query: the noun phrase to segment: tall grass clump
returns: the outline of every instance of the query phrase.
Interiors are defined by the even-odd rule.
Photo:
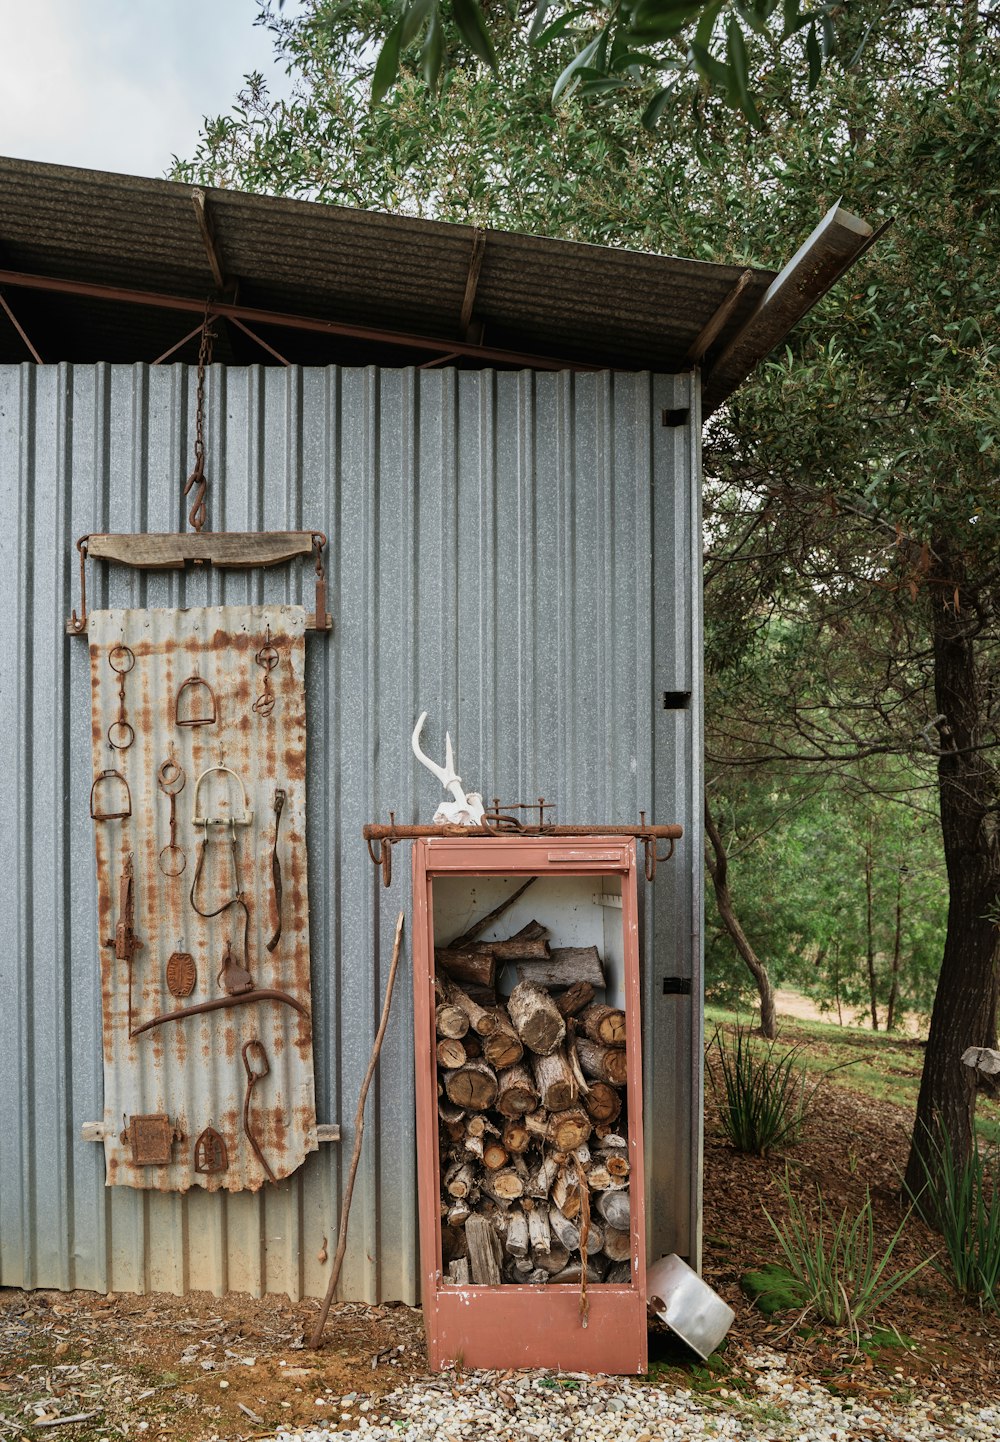
[[[817,1187],[817,1206],[810,1211],[794,1196],[786,1176],[782,1186],[789,1219],[781,1226],[764,1207],[764,1212],[776,1236],[791,1280],[788,1289],[803,1312],[840,1328],[849,1329],[859,1344],[861,1324],[867,1321],[932,1260],[929,1256],[906,1271],[889,1271],[889,1263],[910,1214],[906,1215],[884,1250],[876,1245],[874,1216],[869,1189],[860,1210],[853,1215],[847,1206],[838,1218],[831,1211]]]
[[[925,1186],[913,1199],[917,1210],[930,1227],[941,1233],[944,1246],[937,1267],[963,1297],[1000,1314],[1000,1153],[983,1153],[977,1136],[970,1156],[964,1160],[957,1158],[950,1139],[926,1136],[922,1156]]]
[[[764,1157],[770,1150],[797,1139],[807,1109],[818,1084],[807,1090],[805,1070],[797,1062],[802,1044],[782,1048],[775,1040],[765,1043],[753,1037],[750,1026],[738,1024],[731,1035],[717,1030],[708,1050],[717,1050],[721,1086],[712,1070],[709,1074],[726,1136],[736,1150]]]

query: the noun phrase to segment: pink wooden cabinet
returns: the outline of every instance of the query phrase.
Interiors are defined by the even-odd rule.
[[[431,1367],[541,1367],[614,1373],[644,1373],[647,1357],[641,1037],[635,846],[631,840],[597,834],[586,838],[438,838],[416,841],[413,851],[413,949],[418,1178],[423,1303]],[[624,1107],[614,1130],[627,1142],[630,1243],[617,1232],[618,1251],[627,1245],[629,1256],[613,1270],[605,1256],[598,1258],[598,1272],[631,1273],[627,1281],[587,1281],[585,1310],[580,1282],[483,1285],[450,1282],[442,1257],[442,1145],[439,1133],[435,1008],[435,949],[451,941],[522,885],[529,875],[538,878],[480,939],[507,939],[532,919],[548,928],[552,947],[596,947],[606,975],[606,990],[596,998],[626,1012]],[[513,963],[498,969],[497,992],[501,1004],[519,978]],[[600,1192],[588,1190],[595,1223],[602,1227]],[[600,1148],[603,1139],[596,1133],[589,1144]],[[532,1143],[543,1152],[547,1142]]]

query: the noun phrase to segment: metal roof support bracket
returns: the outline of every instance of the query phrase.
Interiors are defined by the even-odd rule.
[[[36,363],[40,365],[44,363],[40,354],[35,347],[4,296],[0,291],[0,306],[7,316]]]

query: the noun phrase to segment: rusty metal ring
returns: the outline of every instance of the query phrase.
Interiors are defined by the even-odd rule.
[[[167,795],[177,795],[183,790],[186,783],[186,775],[184,769],[176,762],[171,757],[160,764],[157,773],[158,786]]]
[[[269,672],[279,664],[280,656],[277,650],[272,644],[268,643],[259,650],[255,655],[255,660],[257,664]]]
[[[252,711],[256,714],[266,717],[270,716],[274,709],[276,699],[272,692],[264,692],[255,699],[252,705]]]
[[[178,877],[183,873],[186,867],[186,855],[183,849],[177,846],[168,844],[159,852],[158,861],[162,873],[169,877]],[[179,865],[176,863],[179,856]]]
[[[124,751],[130,748],[134,741],[135,733],[131,725],[126,721],[118,719],[108,727],[107,739],[112,748],[118,751]]]
[[[135,657],[132,649],[123,643],[118,643],[108,652],[108,661],[111,669],[120,675],[128,674],[135,665]],[[116,655],[123,664],[116,664]]]

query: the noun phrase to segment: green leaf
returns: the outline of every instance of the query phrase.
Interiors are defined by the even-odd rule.
[[[698,69],[701,73],[712,85],[728,91],[731,83],[729,67],[710,53],[705,47],[696,41],[691,41],[690,48]]]
[[[692,48],[696,44],[707,51],[710,44],[716,21],[723,7],[724,0],[714,0],[704,10],[696,31]]]
[[[398,74],[400,53],[404,21],[401,19],[389,32],[384,42],[375,65],[372,82],[371,103],[375,105],[381,101],[392,86]]]
[[[595,55],[603,35],[599,35],[580,51],[576,54],[557,79],[552,94],[552,102],[555,103],[568,87],[580,69],[588,66]]]
[[[426,82],[432,90],[436,89],[441,73],[445,51],[443,30],[438,9],[435,5],[420,54],[420,68]]]
[[[436,0],[410,0],[409,4],[403,10],[400,23],[402,27],[400,50],[405,50],[416,38],[426,21],[432,6],[436,9]]]
[[[470,49],[496,72],[498,67],[494,47],[477,0],[453,0],[453,10],[455,21],[461,35]]]
[[[815,24],[811,24],[806,37],[806,51],[809,68],[809,75],[808,88],[810,92],[815,89],[819,81],[822,69],[822,59]]]
[[[584,10],[581,6],[560,16],[534,38],[529,37],[530,42],[534,47],[539,49],[543,48],[553,40],[561,36],[577,18],[584,14]]]
[[[758,129],[764,128],[750,85],[748,69],[748,58],[743,33],[735,17],[730,17],[727,26],[727,49],[733,86],[739,106],[746,118]]]
[[[665,86],[655,93],[646,107],[642,115],[642,126],[651,131],[655,129],[673,95],[673,86]]]
[[[702,8],[701,0],[641,0],[629,26],[629,33],[638,37],[649,38],[669,38],[678,33]]]
[[[603,94],[629,86],[629,81],[619,77],[600,76],[592,79],[588,79],[579,85],[577,93],[581,96],[591,96]]]
[[[549,8],[550,0],[537,0],[534,17],[528,35],[528,44],[534,45],[543,31],[545,18]]]

